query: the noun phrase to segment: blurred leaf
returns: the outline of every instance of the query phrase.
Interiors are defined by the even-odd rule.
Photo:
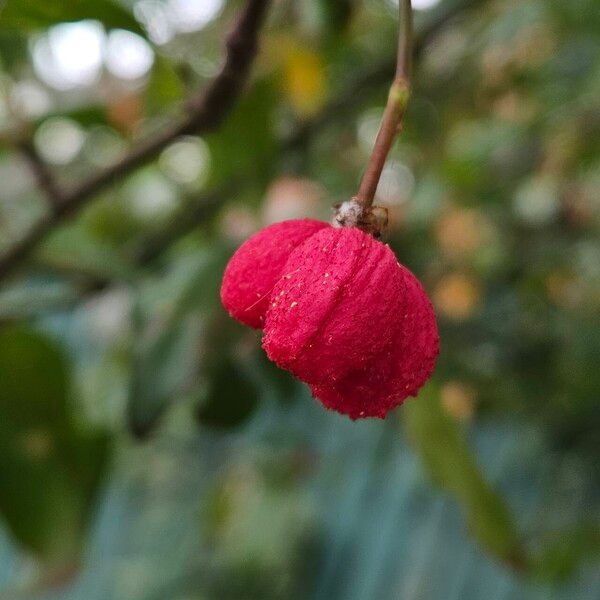
[[[116,250],[106,241],[93,236],[79,223],[69,227],[63,228],[55,233],[39,252],[40,261],[46,266],[57,271],[65,270],[70,272],[95,275],[101,278],[107,278],[121,280],[131,278],[132,274],[131,268]]]
[[[240,102],[217,133],[211,135],[206,138],[211,152],[211,182],[217,185],[228,182],[233,178],[243,176],[247,178],[245,185],[247,187],[253,182],[263,187],[267,185],[276,169],[277,155],[277,147],[273,129],[272,117],[278,97],[271,81],[266,78],[256,83]]]
[[[288,49],[285,63],[283,87],[295,112],[302,118],[310,117],[318,112],[325,100],[326,84],[324,57],[319,53],[304,46],[293,46]]]
[[[0,25],[8,29],[30,30],[43,29],[62,22],[72,22],[87,19],[92,19],[102,22],[108,29],[117,28],[129,30],[144,36],[144,31],[133,15],[118,2],[111,0],[46,0],[42,2],[35,0],[8,0],[0,14]]]
[[[66,361],[61,351],[42,335],[25,329],[7,328],[0,331],[0,410],[3,422],[9,423],[13,427],[53,427],[62,426],[67,418],[67,397],[68,381]]]
[[[58,117],[63,117],[74,121],[78,124],[85,128],[100,124],[106,124],[106,112],[105,107],[95,104],[87,104],[89,105],[78,106],[64,110],[51,110],[33,121],[35,129],[47,119]]]
[[[258,404],[259,395],[256,383],[245,371],[241,363],[230,358],[226,358],[212,367],[206,374],[209,382],[207,395],[197,411],[197,418],[202,425],[220,428],[231,428],[239,426],[249,419]]]
[[[29,283],[12,286],[0,292],[0,321],[13,321],[46,313],[56,307],[70,306],[78,300],[78,295],[76,290],[70,286],[60,283],[55,284],[44,281],[40,283]]]
[[[547,536],[543,541],[543,550],[535,565],[536,574],[542,578],[555,582],[563,582],[574,576],[578,568],[584,563],[590,561],[595,561],[600,553],[600,525],[596,523],[587,523],[571,530],[557,532],[551,536]]]
[[[322,20],[324,25],[330,32],[335,33],[339,32],[345,29],[351,18],[355,2],[352,0],[320,0],[319,2],[322,14]]]
[[[155,60],[148,84],[145,91],[146,95],[146,104],[151,114],[158,113],[164,110],[176,102],[180,101],[184,94],[184,86],[177,72],[169,60],[157,54]]]
[[[295,399],[298,388],[298,381],[287,371],[280,368],[268,358],[262,348],[258,347],[253,355],[252,365],[256,370],[260,377],[262,384],[267,390],[275,395],[278,401],[288,404]]]
[[[0,332],[0,407],[3,417],[0,421],[0,511],[16,540],[51,564],[67,564],[78,559],[91,508],[108,458],[108,438],[103,435],[84,434],[75,429],[67,411],[68,375],[66,359],[50,340],[38,333],[21,329],[9,328]]]
[[[0,33],[0,57],[2,65],[7,71],[12,71],[27,63],[27,38],[16,31],[10,31],[2,30]],[[0,15],[2,10],[0,5]]]
[[[134,363],[128,407],[128,421],[130,429],[135,436],[143,438],[150,434],[169,405],[177,396],[185,391],[186,386],[192,379],[198,368],[197,351],[200,335],[198,318],[193,316],[175,324],[170,324],[160,330],[160,334],[146,345],[142,344]]]
[[[465,514],[470,532],[487,551],[501,560],[517,568],[524,567],[524,558],[516,526],[503,499],[495,492],[485,480],[474,459],[470,449],[457,424],[443,409],[438,398],[429,386],[429,392],[421,393],[419,398],[406,404],[403,413],[405,418],[404,422],[408,437],[434,481],[453,495],[459,503]]]
[[[164,293],[170,298],[168,315],[163,316],[160,328],[151,335],[148,341],[139,343],[134,363],[128,409],[128,420],[131,431],[138,437],[146,437],[155,427],[171,402],[189,386],[199,369],[199,347],[202,323],[199,311],[208,311],[218,300],[218,291],[225,262],[224,254],[217,249],[211,253],[196,253],[179,261],[172,273],[162,281],[163,290],[154,284],[151,291],[159,296]],[[140,338],[144,339],[146,329],[155,328],[152,312],[157,308],[148,308],[146,312],[138,305],[137,315]]]

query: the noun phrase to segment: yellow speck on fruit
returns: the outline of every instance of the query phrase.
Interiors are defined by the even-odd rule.
[[[297,306],[298,303],[294,301],[294,302],[291,303],[290,308],[295,308],[293,307]]]

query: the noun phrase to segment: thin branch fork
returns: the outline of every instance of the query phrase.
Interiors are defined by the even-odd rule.
[[[94,196],[120,178],[153,159],[164,149],[182,135],[206,133],[218,128],[234,104],[245,84],[258,47],[258,35],[271,0],[248,0],[246,5],[227,41],[226,59],[222,68],[203,94],[189,101],[187,114],[164,130],[150,137],[132,150],[116,163],[98,172],[69,190],[62,191],[41,159],[32,152],[33,146],[21,143],[21,148],[31,164],[39,185],[46,193],[52,204],[52,210],[31,227],[29,231],[0,257],[0,279],[4,278],[14,270],[47,235],[66,218],[72,215]]]

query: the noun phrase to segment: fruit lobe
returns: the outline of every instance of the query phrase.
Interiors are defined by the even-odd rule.
[[[392,341],[368,364],[354,370],[341,380],[328,384],[311,386],[312,393],[327,407],[355,419],[367,417],[375,417],[384,418],[390,410],[403,403],[406,398],[415,395],[432,374],[439,351],[439,337],[433,307],[417,278],[407,269],[401,265],[399,275],[405,283],[404,303],[395,328]]]
[[[330,227],[326,222],[310,219],[284,221],[268,226],[251,237],[236,251],[226,267],[221,288],[221,299],[224,306],[233,318],[253,328],[262,328],[271,293],[292,251],[317,232]]]
[[[324,228],[313,235],[291,253],[283,271],[283,275],[273,289],[265,320],[263,346],[271,360],[309,384],[331,384],[342,378],[351,371],[365,365],[391,342],[395,329],[393,325],[402,307],[405,283],[399,275],[401,268],[390,248],[358,229],[349,228]]]

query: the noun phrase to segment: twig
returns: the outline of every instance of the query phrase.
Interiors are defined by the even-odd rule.
[[[140,240],[134,241],[129,249],[124,250],[125,257],[124,262],[130,270],[146,267],[155,261],[183,236],[192,231],[200,224],[208,221],[222,205],[224,200],[228,196],[232,186],[228,186],[195,196],[187,201],[182,209],[176,213],[169,223],[158,230],[147,234]],[[120,281],[119,277],[108,273],[83,269],[79,266],[46,260],[40,261],[33,260],[33,266],[67,277],[77,283],[80,297],[103,291],[111,285]]]
[[[142,267],[151,263],[167,250],[179,239],[191,231],[201,223],[205,222],[214,215],[223,203],[223,199],[228,196],[232,186],[229,186],[206,193],[187,202],[182,210],[171,219],[170,223],[155,233],[147,235],[135,248],[132,253],[132,261],[135,266]]]
[[[364,211],[369,211],[372,205],[383,168],[392,145],[401,125],[408,103],[410,95],[410,83],[412,56],[411,57],[413,36],[411,0],[400,0],[400,19],[401,29],[399,37],[398,56],[395,77],[390,90],[387,103],[372,154],[362,179],[359,190],[355,199]]]
[[[244,86],[252,63],[257,53],[258,33],[266,15],[270,0],[248,0],[245,8],[227,41],[226,60],[221,70],[203,94],[188,103],[189,113],[163,131],[149,138],[133,149],[119,161],[99,172],[70,190],[57,192],[61,200],[53,212],[42,218],[0,258],[0,279],[4,278],[23,261],[45,236],[67,217],[72,215],[94,196],[116,180],[153,159],[165,148],[182,135],[205,133],[217,128],[231,109]],[[47,191],[48,180],[44,177],[44,185]],[[36,171],[40,186],[42,181]],[[52,183],[54,195],[57,190]]]
[[[39,188],[44,191],[49,201],[53,211],[59,211],[64,201],[62,190],[56,181],[48,166],[43,159],[38,153],[34,145],[32,140],[30,138],[19,140],[18,145],[23,155],[27,160],[34,175]]]

